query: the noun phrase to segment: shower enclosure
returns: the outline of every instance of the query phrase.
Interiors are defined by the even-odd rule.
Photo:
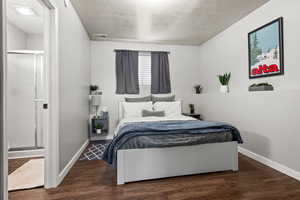
[[[45,101],[45,91],[44,84],[45,76],[43,56],[43,51],[29,51],[25,50],[23,51],[9,51],[7,55],[7,130],[9,151],[22,151],[42,149],[44,147],[43,128],[43,104]]]

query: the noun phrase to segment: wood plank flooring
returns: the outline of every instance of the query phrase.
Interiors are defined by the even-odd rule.
[[[47,190],[41,188],[37,189],[12,192],[8,195],[10,200],[300,200],[300,182],[276,171],[242,155],[239,155],[240,172],[226,172],[205,174],[171,178],[131,183],[120,186],[116,186],[116,172],[103,161],[79,161],[77,162],[59,188]]]
[[[9,159],[8,162],[8,174],[10,174],[17,169],[27,162],[32,159],[39,159],[43,157],[34,157],[32,158],[25,158]]]
[[[17,169],[30,160],[30,158],[20,158],[16,159],[9,159],[8,162],[8,174],[10,174]]]

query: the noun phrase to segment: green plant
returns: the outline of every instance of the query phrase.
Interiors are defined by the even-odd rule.
[[[102,124],[96,124],[95,127],[95,129],[102,129],[103,125],[102,127]]]
[[[98,90],[98,86],[96,85],[90,85],[90,92],[94,92],[94,91]]]
[[[221,84],[221,85],[226,86],[228,85],[230,80],[231,74],[232,73],[226,73],[222,75],[218,75],[219,80]]]
[[[202,87],[199,83],[198,85],[195,85],[194,88],[197,89],[202,89]]]
[[[196,92],[196,94],[200,94],[202,90],[203,87],[199,84],[197,85],[195,85],[194,88]]]

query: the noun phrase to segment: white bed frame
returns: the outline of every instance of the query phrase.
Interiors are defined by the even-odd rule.
[[[130,182],[146,180],[169,177],[197,174],[212,172],[232,170],[233,171],[238,171],[238,153],[237,149],[238,145],[236,141],[233,142],[217,143],[175,147],[165,148],[132,149],[124,150],[118,150],[117,155],[117,184],[120,185]],[[119,117],[123,118],[123,110],[120,102],[119,109]]]

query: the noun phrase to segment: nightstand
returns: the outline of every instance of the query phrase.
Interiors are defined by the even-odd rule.
[[[104,112],[101,116],[91,118],[90,125],[90,130],[89,137],[91,141],[99,140],[102,139],[103,136],[108,134],[109,132],[109,117],[108,112]],[[97,133],[96,128],[94,127],[98,126],[99,124],[102,128],[101,129],[101,133]]]
[[[194,113],[195,114],[187,113],[182,113],[182,115],[192,117],[199,120],[202,120],[202,118],[200,114]]]

